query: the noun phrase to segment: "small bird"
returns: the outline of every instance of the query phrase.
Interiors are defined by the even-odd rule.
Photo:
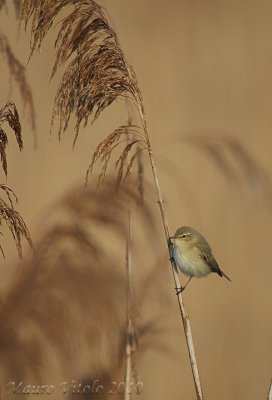
[[[184,226],[177,229],[174,236],[170,237],[170,242],[172,246],[171,252],[172,258],[177,266],[185,275],[189,276],[189,279],[184,287],[177,288],[177,294],[181,293],[185,288],[193,277],[203,277],[212,272],[216,272],[219,276],[224,277],[230,281],[231,280],[220,268],[212,253],[211,248],[202,234],[192,227]]]

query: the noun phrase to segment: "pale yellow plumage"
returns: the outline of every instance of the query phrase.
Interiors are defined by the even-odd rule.
[[[170,238],[172,245],[172,256],[177,266],[180,270],[182,272],[190,278],[187,284],[192,277],[203,277],[212,272],[214,272],[223,277],[231,281],[229,277],[221,270],[212,253],[211,248],[202,234],[193,228],[185,226],[178,229],[173,237]]]

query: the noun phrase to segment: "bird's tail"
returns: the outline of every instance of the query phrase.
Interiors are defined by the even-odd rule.
[[[220,276],[223,277],[224,277],[231,282],[232,282],[230,278],[221,270],[220,271]]]

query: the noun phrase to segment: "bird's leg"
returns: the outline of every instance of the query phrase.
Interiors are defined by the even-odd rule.
[[[175,288],[176,290],[176,294],[178,295],[183,292],[189,283],[193,276],[191,276],[188,280],[186,284],[184,285],[186,286],[182,286],[179,288]]]

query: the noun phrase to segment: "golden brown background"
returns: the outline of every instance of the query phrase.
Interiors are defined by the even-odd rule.
[[[271,263],[271,204],[270,200],[272,103],[272,5],[265,1],[206,0],[168,1],[156,0],[142,1],[100,1],[106,9],[128,59],[134,66],[143,96],[154,155],[159,171],[171,232],[181,225],[193,225],[206,235],[221,267],[233,280],[232,284],[214,275],[205,280],[194,280],[183,295],[191,322],[205,398],[210,399],[239,399],[254,400],[266,398],[272,374]],[[33,149],[33,137],[26,113],[23,117],[22,103],[14,82],[11,97],[18,106],[23,125],[24,151],[19,154],[14,139],[10,139],[8,154],[8,185],[14,189],[19,198],[19,208],[35,240],[44,223],[42,216],[60,195],[75,184],[82,182],[94,147],[109,131],[124,121],[126,115],[125,104],[121,101],[106,110],[95,124],[81,130],[78,142],[72,152],[73,131],[72,125],[59,143],[56,133],[49,137],[50,120],[54,97],[61,73],[49,84],[49,79],[54,59],[53,46],[56,30],[52,30],[46,39],[40,54],[35,54],[28,64],[29,48],[29,32],[20,31],[19,38],[11,0],[7,11],[2,11],[0,17],[1,31],[7,35],[18,58],[27,65],[27,76],[32,88],[37,118],[38,150]],[[151,346],[137,356],[137,369],[139,377],[145,384],[141,399],[191,399],[195,396],[184,336],[168,261],[160,271],[161,277],[171,300],[163,308],[159,291],[148,312],[156,314],[162,326],[157,334],[160,338],[161,346]],[[234,138],[260,169],[244,172],[238,157],[228,154],[230,169],[234,168],[238,177],[237,182],[221,169],[213,156],[201,147],[204,138],[210,143],[224,143],[226,137]],[[1,261],[1,287],[4,294],[17,271],[17,255],[10,236],[7,232],[1,240],[6,252],[6,259]],[[1,63],[1,106],[8,100],[10,90],[7,66]],[[163,236],[162,232],[152,250],[167,261],[166,247],[162,252]],[[194,145],[189,143],[187,137],[198,137]],[[150,180],[149,165],[146,159],[146,176]],[[262,170],[269,175],[269,179],[262,181]],[[152,199],[156,207],[155,194]]]

